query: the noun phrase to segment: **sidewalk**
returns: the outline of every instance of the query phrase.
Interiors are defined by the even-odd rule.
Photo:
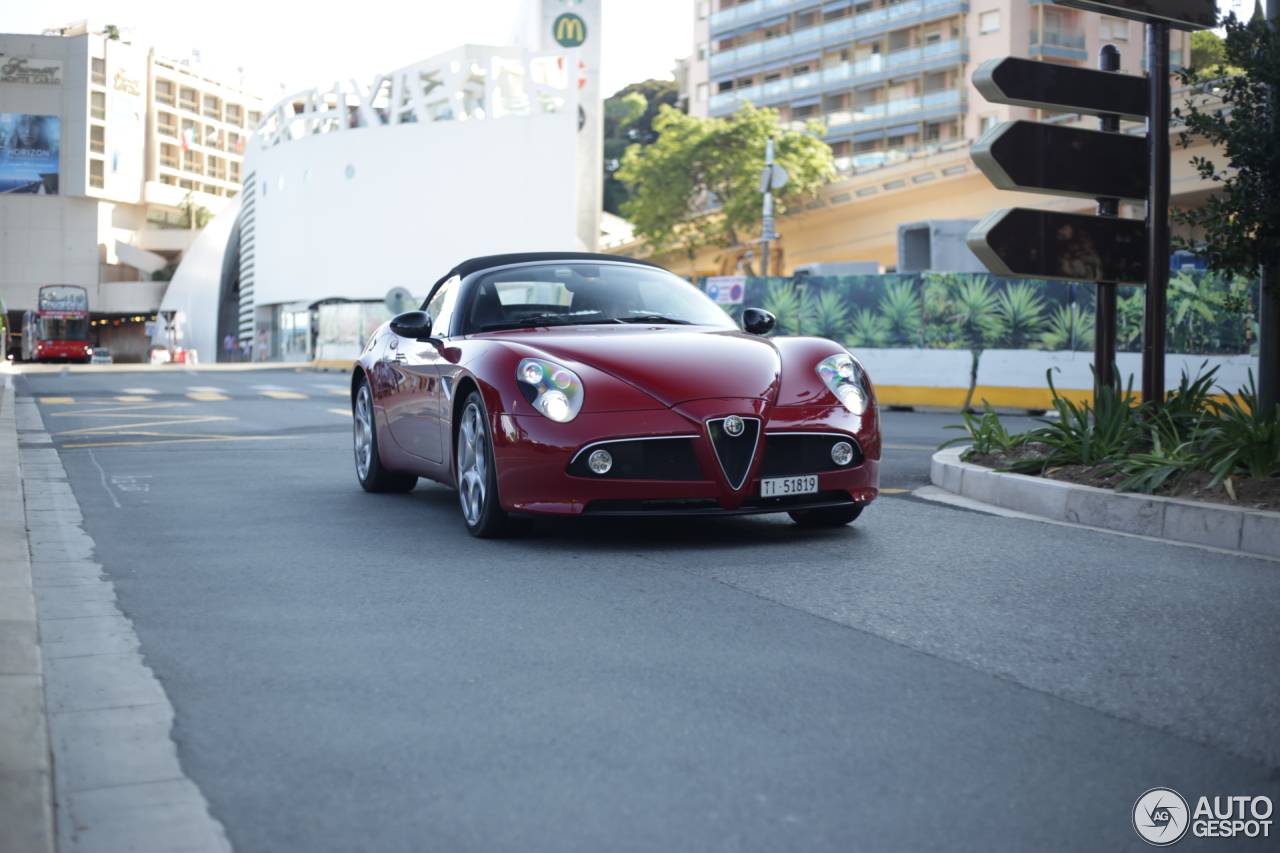
[[[46,716],[42,659],[39,645],[20,466],[12,374],[0,371],[0,483],[5,485],[0,491],[0,850],[15,853],[54,853],[54,839],[51,755]]]
[[[0,365],[0,483],[10,487],[0,491],[0,852],[5,853],[174,853],[230,853],[230,844],[198,788],[184,774],[171,736],[174,710],[160,684],[141,657],[136,633],[116,605],[114,586],[94,559],[94,541],[84,532],[79,505],[34,401],[17,399],[9,367]]]

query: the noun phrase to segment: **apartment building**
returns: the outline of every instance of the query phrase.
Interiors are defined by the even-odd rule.
[[[240,191],[244,140],[261,117],[264,100],[186,64],[167,60],[85,21],[35,34],[0,34],[0,136],[4,137],[0,168],[0,294],[18,328],[22,311],[34,307],[37,288],[44,284],[78,284],[88,287],[95,345],[110,346],[119,360],[143,359],[148,340],[144,330],[161,304],[169,273],[199,232],[189,227],[188,209],[204,208],[213,215]]]
[[[1013,118],[1043,118],[1036,111],[987,103],[970,84],[971,71],[988,58],[1016,56],[1094,68],[1099,47],[1110,42],[1120,48],[1123,70],[1141,74],[1144,39],[1141,24],[1055,5],[1045,0],[840,0],[820,4],[811,0],[698,0],[694,25],[696,52],[689,69],[690,112],[719,118],[730,115],[745,101],[777,109],[786,123],[823,122],[840,171],[849,172],[881,166],[919,152],[975,138],[995,123]],[[1174,34],[1172,62],[1179,65],[1189,46],[1185,32]]]

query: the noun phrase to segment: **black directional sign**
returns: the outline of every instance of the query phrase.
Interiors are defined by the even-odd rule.
[[[1076,281],[1090,281],[1134,285],[1144,285],[1146,273],[1146,229],[1143,221],[1019,208],[995,210],[970,231],[966,244],[994,275]]]
[[[1054,0],[1056,4],[1100,13],[1106,15],[1151,23],[1165,23],[1174,28],[1188,31],[1214,28],[1217,20],[1217,10],[1215,0]]]
[[[1004,122],[979,139],[972,149],[972,159],[998,189],[1013,190],[1088,198],[1111,197],[1134,201],[1144,201],[1148,192],[1148,156],[1145,139],[1141,137],[1025,121]]]
[[[1015,57],[1006,57],[985,61],[972,75],[972,81],[981,94],[990,102],[1095,115],[1113,114],[1135,121],[1145,120],[1148,107],[1148,84],[1145,77],[1057,64]]]

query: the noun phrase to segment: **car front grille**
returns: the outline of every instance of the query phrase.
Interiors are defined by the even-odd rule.
[[[705,479],[693,448],[692,437],[673,437],[667,438],[622,440],[597,443],[586,447],[575,456],[568,468],[569,475],[593,479],[612,479],[678,481],[700,481]],[[612,457],[612,467],[605,474],[596,474],[589,468],[588,461],[592,453],[600,449],[606,450]]]
[[[833,433],[766,433],[764,455],[759,474],[760,478],[795,476],[851,468],[861,464],[865,458],[857,441],[850,436]],[[831,453],[833,446],[842,441],[852,445],[854,458],[846,465],[840,466],[833,461]]]

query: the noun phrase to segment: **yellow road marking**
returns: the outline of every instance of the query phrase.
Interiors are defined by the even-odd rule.
[[[134,395],[126,395],[124,396],[116,396],[114,399],[121,402],[151,402],[149,397]]]
[[[231,398],[222,394],[210,392],[191,392],[186,394],[188,398],[198,401],[207,402],[231,400]]]
[[[352,412],[346,409],[327,409],[328,412],[344,416],[351,416]]]
[[[41,397],[39,401],[43,404],[74,404],[75,402],[74,398],[70,397]]]
[[[878,491],[883,494],[898,494],[910,492],[912,490],[906,489],[882,488]]]
[[[200,435],[190,436],[179,433],[180,437],[148,441],[129,441],[74,444],[64,444],[59,446],[66,448],[81,448],[111,446],[132,446],[168,443],[225,442],[234,441],[298,439],[302,436],[256,436]],[[161,436],[176,435],[167,433],[131,432],[107,433],[109,434]]]
[[[331,389],[329,393],[345,396],[349,396],[350,392],[348,390],[340,389]]]
[[[262,395],[281,400],[298,399],[308,399],[308,395],[295,392],[285,391],[263,391]]]

